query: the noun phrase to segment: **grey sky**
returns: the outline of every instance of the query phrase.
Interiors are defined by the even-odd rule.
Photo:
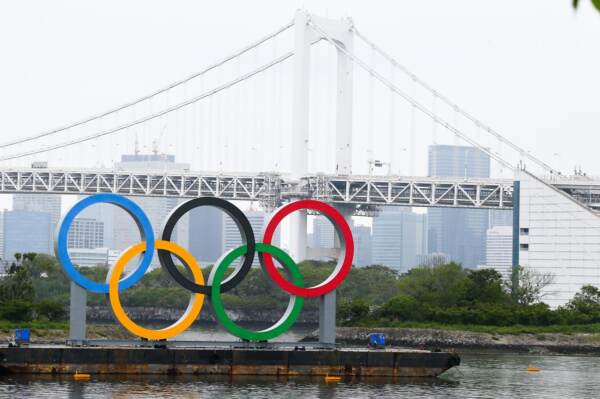
[[[431,84],[511,139],[567,172],[577,163],[590,173],[600,175],[596,144],[600,133],[600,15],[584,0],[576,13],[571,8],[570,1],[527,0],[491,1],[474,0],[366,1],[180,1],[174,2],[105,0],[101,2],[61,1],[4,2],[0,14],[0,101],[1,141],[32,134],[55,127],[136,97],[193,72],[290,20],[298,6],[329,17],[352,16],[360,30]],[[417,161],[423,163],[426,154],[420,153]]]

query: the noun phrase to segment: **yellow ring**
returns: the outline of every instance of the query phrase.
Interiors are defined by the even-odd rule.
[[[134,335],[152,340],[168,339],[179,334],[187,329],[196,319],[202,309],[204,298],[204,294],[195,293],[191,299],[185,314],[175,323],[165,328],[158,330],[147,329],[135,323],[128,317],[123,308],[120,301],[118,289],[118,285],[120,277],[129,261],[135,256],[145,251],[146,247],[146,243],[142,242],[132,246],[125,251],[116,263],[110,272],[109,281],[109,300],[115,316],[123,326],[125,328]],[[184,248],[172,242],[160,240],[155,240],[155,249],[166,250],[178,256],[188,267],[192,272],[195,283],[199,285],[204,285],[204,278],[200,267],[192,255]]]

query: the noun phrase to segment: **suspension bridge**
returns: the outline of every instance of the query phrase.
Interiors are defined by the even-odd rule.
[[[183,197],[212,196],[235,200],[258,202],[267,210],[297,198],[313,198],[331,203],[342,209],[346,216],[371,214],[381,206],[450,207],[517,210],[513,248],[515,264],[534,235],[519,240],[524,208],[528,225],[535,226],[533,198],[546,210],[566,220],[586,219],[585,236],[599,227],[596,211],[600,209],[600,182],[583,175],[568,177],[467,111],[386,52],[356,27],[351,19],[327,19],[299,10],[292,21],[195,73],[131,101],[53,129],[0,143],[0,193],[94,194],[108,192],[137,196]],[[492,160],[491,175],[474,178],[466,175],[449,177],[426,176],[416,154],[426,154],[429,144],[462,144],[476,148]],[[139,151],[169,152],[188,165],[180,170],[123,170],[116,167],[119,154]],[[290,250],[295,259],[306,259],[306,214],[293,214]],[[566,244],[575,245],[579,235],[572,232]]]

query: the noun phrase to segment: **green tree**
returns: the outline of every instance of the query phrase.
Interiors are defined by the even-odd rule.
[[[600,10],[600,0],[591,0],[591,2],[595,7],[599,12]],[[573,0],[573,2],[572,3],[574,8],[577,9],[579,5],[579,0]]]
[[[337,316],[338,320],[344,323],[351,323],[357,321],[363,320],[369,316],[370,311],[370,307],[368,302],[364,300],[360,299],[354,299],[353,301],[347,302],[342,303],[338,308]]]
[[[514,303],[525,305],[530,305],[541,302],[543,298],[550,293],[545,289],[554,282],[554,274],[541,272],[529,268],[515,267],[512,271],[511,282],[507,287]],[[518,280],[518,285],[513,282]]]
[[[596,313],[600,313],[600,291],[597,287],[590,285],[584,285],[580,290],[567,304],[565,307],[570,310],[577,311],[586,314]]]
[[[416,299],[410,296],[404,294],[400,294],[391,299],[379,308],[377,312],[378,316],[386,319],[400,321],[422,321],[425,316],[422,310],[422,304],[418,303]]]
[[[0,301],[4,302],[13,301],[17,301],[32,302],[34,297],[34,291],[32,277],[30,271],[30,264],[29,257],[25,257],[18,252],[15,256],[16,262],[13,262],[7,271],[7,275],[0,282]]]
[[[482,269],[480,270],[468,270],[467,275],[467,286],[465,294],[466,301],[473,303],[505,303],[509,301],[509,296],[503,288],[502,275],[493,269]]]
[[[442,307],[455,306],[464,299],[468,288],[467,274],[460,264],[452,262],[447,264],[431,267],[424,267],[422,266],[411,269],[408,273],[399,279],[398,286],[400,293],[414,298],[417,302],[437,307]]]

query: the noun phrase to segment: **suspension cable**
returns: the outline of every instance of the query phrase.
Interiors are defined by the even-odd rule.
[[[483,131],[493,136],[500,141],[506,144],[513,149],[518,152],[523,156],[531,160],[539,166],[551,173],[558,174],[561,173],[548,164],[531,154],[526,150],[508,139],[465,110],[445,96],[440,93],[387,53],[363,35],[353,26],[352,28],[356,36],[377,52],[393,65],[407,75],[414,81],[451,107],[456,111],[472,122],[477,126],[481,127]]]
[[[139,98],[116,107],[97,114],[46,132],[40,133],[23,138],[5,142],[0,144],[0,148],[4,148],[15,145],[20,144],[58,133],[75,127],[80,126],[145,101],[194,79],[246,53],[285,31],[294,25],[290,22],[257,41],[256,41],[236,52],[207,67],[202,70],[187,77]]]
[[[183,102],[174,105],[155,113],[121,125],[117,127],[61,143],[47,146],[40,148],[15,154],[0,157],[0,161],[10,160],[46,152],[57,149],[64,148],[76,144],[88,141],[120,131],[154,119],[204,99],[240,83],[274,66],[283,62],[293,56],[295,52],[291,51],[237,78],[227,82],[215,88]]]
[[[376,71],[363,61],[347,50],[341,45],[330,37],[327,33],[311,20],[308,23],[315,31],[350,59],[391,90],[395,92],[416,108],[434,121],[475,147],[476,147],[498,162],[511,170],[517,169],[509,163],[466,135],[449,123],[435,114],[396,86]]]

